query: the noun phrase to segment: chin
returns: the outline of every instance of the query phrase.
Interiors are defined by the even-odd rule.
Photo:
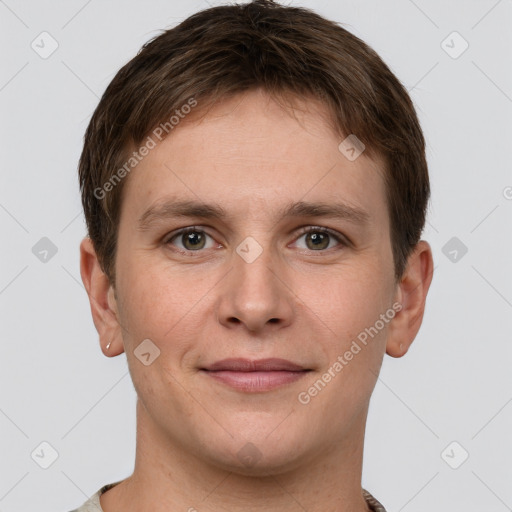
[[[242,475],[257,477],[263,477],[285,473],[299,466],[308,455],[304,443],[300,441],[299,436],[295,436],[289,431],[281,437],[276,436],[269,438],[269,433],[274,427],[262,429],[261,434],[252,433],[243,437],[238,435],[235,440],[231,439],[223,446],[219,445],[213,451],[211,444],[208,448],[208,456],[213,464],[227,471]]]

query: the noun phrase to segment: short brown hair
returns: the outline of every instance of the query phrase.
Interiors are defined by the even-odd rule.
[[[326,19],[306,8],[286,7],[269,0],[255,0],[247,4],[218,6],[198,12],[145,44],[134,58],[121,68],[105,91],[87,128],[78,170],[83,206],[89,234],[102,267],[114,286],[116,245],[124,180],[119,177],[132,151],[158,126],[169,126],[169,117],[193,98],[202,108],[224,98],[260,87],[272,95],[294,94],[319,99],[329,108],[336,128],[345,136],[353,133],[366,147],[366,155],[378,155],[385,164],[385,176],[396,279],[402,276],[409,255],[419,240],[424,225],[430,190],[423,134],[413,105],[407,91],[388,67],[369,46],[335,22]]]

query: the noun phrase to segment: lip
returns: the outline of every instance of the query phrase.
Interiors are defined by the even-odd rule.
[[[262,392],[271,390],[296,381],[300,379],[310,371],[310,370],[288,360],[273,358],[254,360],[239,358],[234,359],[225,359],[214,363],[206,368],[201,368],[201,371],[210,377],[231,387],[240,391],[247,392]]]
[[[262,371],[266,372],[275,371],[302,371],[306,369],[300,365],[284,359],[276,358],[269,358],[256,360],[252,360],[244,358],[231,358],[222,360],[216,362],[203,369],[210,371],[218,371],[222,370],[240,372],[257,372]]]

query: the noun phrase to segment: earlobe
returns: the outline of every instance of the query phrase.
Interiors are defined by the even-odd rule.
[[[405,271],[397,287],[397,293],[396,300],[401,304],[401,308],[391,322],[388,333],[388,340],[386,346],[386,353],[393,357],[401,357],[407,353],[418,332],[422,322],[425,308],[427,294],[433,277],[433,264],[432,253],[429,243],[420,240],[409,257]]]
[[[107,276],[102,270],[90,237],[85,237],[80,244],[80,271],[83,283],[88,295],[94,324],[99,335],[102,352],[107,356],[111,357],[119,354],[124,351],[122,340],[122,335],[120,324],[118,318],[117,305],[113,288]]]
[[[108,357],[113,357],[118,355],[124,352],[124,347],[122,341],[117,339],[112,340],[112,339],[105,343],[100,334],[100,346],[104,355]]]

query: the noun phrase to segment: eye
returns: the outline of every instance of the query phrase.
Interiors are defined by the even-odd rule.
[[[309,226],[302,229],[300,235],[296,240],[295,244],[297,248],[316,252],[328,250],[339,246],[343,247],[347,245],[342,236],[338,233],[327,228],[319,226]],[[210,249],[219,246],[211,236],[207,234],[204,230],[194,226],[190,226],[179,230],[168,237],[164,242],[165,245],[171,245],[183,253],[198,252],[204,249]],[[300,242],[301,238],[305,241]]]
[[[202,249],[208,249],[214,246],[213,238],[202,230],[195,227],[189,227],[180,230],[170,237],[165,243],[174,245],[182,251],[198,251]]]
[[[333,246],[345,245],[342,240],[341,236],[332,231],[327,228],[321,227],[309,226],[302,230],[302,234],[297,240],[296,245],[299,239],[304,238],[305,245],[301,246],[297,246],[301,249],[305,249],[315,251],[320,251],[333,248]]]

